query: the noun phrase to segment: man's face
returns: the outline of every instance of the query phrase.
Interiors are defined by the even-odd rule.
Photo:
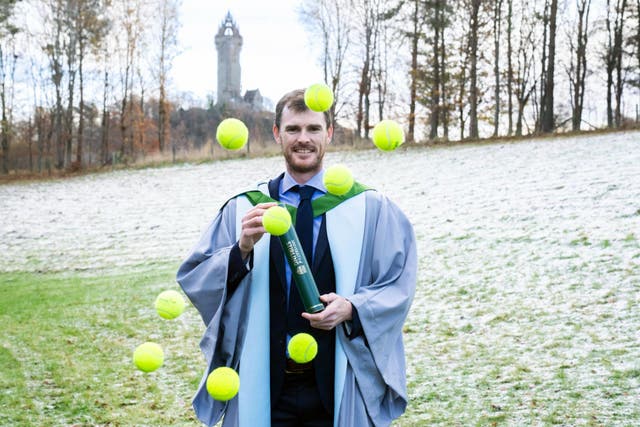
[[[297,112],[285,107],[283,110],[279,130],[274,126],[273,130],[275,139],[281,146],[287,165],[288,171],[293,175],[305,174],[309,178],[321,170],[323,157],[327,146],[331,140],[333,128],[327,128],[323,113],[309,110],[302,112]]]

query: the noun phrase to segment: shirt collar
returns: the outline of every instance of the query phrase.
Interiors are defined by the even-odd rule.
[[[317,191],[321,191],[321,192],[326,194],[327,190],[323,183],[324,169],[323,169],[306,182],[304,185],[314,187]],[[284,176],[282,180],[282,188],[284,194],[299,184],[293,179],[289,173],[285,171]]]

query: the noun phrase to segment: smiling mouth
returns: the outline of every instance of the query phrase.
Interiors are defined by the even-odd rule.
[[[302,154],[306,154],[313,153],[315,150],[311,148],[299,147],[292,150],[296,153]]]

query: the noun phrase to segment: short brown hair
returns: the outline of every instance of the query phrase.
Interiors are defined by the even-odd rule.
[[[275,111],[275,124],[276,128],[280,129],[282,114],[285,107],[287,107],[292,110],[299,113],[310,110],[304,101],[304,89],[297,89],[285,94],[278,102]],[[331,109],[324,112],[327,129],[332,126],[332,122]]]

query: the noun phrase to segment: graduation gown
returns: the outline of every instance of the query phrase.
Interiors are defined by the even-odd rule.
[[[350,321],[336,328],[334,403],[334,427],[387,426],[404,412],[407,402],[404,348],[402,338],[402,328],[415,292],[417,263],[416,244],[412,226],[406,217],[394,203],[376,191],[366,191],[347,200],[326,213],[327,234],[333,258],[336,277],[336,293],[348,299],[357,310],[364,334],[349,340],[346,334]],[[269,290],[269,239],[267,234],[254,247],[253,267],[229,297],[226,284],[230,251],[239,238],[242,216],[252,206],[243,194],[228,200],[178,270],[177,281],[200,314],[206,327],[200,346],[208,365],[193,401],[195,413],[204,424],[212,426],[224,416],[223,426],[270,426],[269,370]],[[240,391],[236,397],[228,402],[219,402],[212,399],[206,391],[206,379],[210,371],[220,366],[229,366],[239,371],[241,382]],[[257,187],[268,195],[266,182]]]

